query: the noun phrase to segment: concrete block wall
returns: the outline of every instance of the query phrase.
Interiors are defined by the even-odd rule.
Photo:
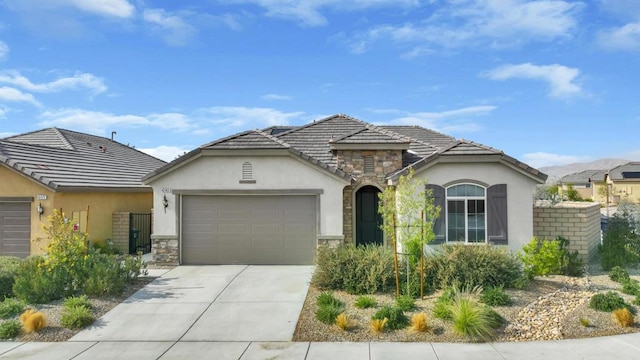
[[[130,217],[130,212],[114,212],[112,215],[112,241],[115,249],[116,248],[126,255],[129,251],[129,239]]]
[[[542,202],[537,202],[534,206],[533,217],[534,215],[534,235],[540,239],[544,239],[553,240],[560,236],[569,240],[568,250],[572,252],[577,251],[585,262],[593,258],[597,253],[597,249],[600,242],[600,206],[598,203],[586,202],[564,202],[553,204]]]

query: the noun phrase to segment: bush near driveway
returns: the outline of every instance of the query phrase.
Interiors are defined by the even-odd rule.
[[[0,256],[0,299],[13,296],[13,287],[15,280],[15,275],[19,266],[22,261],[20,258],[11,256]]]

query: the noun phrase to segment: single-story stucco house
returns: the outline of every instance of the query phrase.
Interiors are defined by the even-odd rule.
[[[418,126],[378,126],[340,114],[297,127],[274,127],[243,132],[204,145],[145,176],[143,182],[153,187],[154,205],[153,257],[158,262],[188,264],[312,264],[317,245],[326,243],[384,244],[387,240],[380,228],[380,217],[377,212],[378,193],[413,168],[417,179],[427,180],[435,201],[443,210],[434,227],[437,237],[435,243],[489,243],[518,250],[533,237],[532,194],[536,185],[544,183],[546,175],[496,149],[465,140],[461,140]]]
[[[47,243],[43,226],[48,225],[47,219],[54,209],[61,210],[78,231],[87,232],[91,241],[103,241],[113,237],[113,212],[151,213],[152,201],[152,189],[141,182],[141,176],[167,163],[112,139],[58,128],[47,128],[0,139],[0,255],[10,255],[22,257],[43,253]],[[116,244],[124,252],[129,252],[128,243]]]

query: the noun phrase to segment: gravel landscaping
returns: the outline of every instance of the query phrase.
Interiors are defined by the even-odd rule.
[[[526,341],[592,337],[620,334],[640,331],[637,320],[633,328],[622,328],[614,320],[611,313],[595,311],[589,308],[589,300],[594,293],[618,290],[622,287],[596,268],[590,271],[594,275],[577,278],[557,275],[537,278],[524,290],[504,290],[512,299],[511,306],[493,307],[507,322],[498,330],[494,341]],[[417,310],[406,313],[410,318],[412,314],[419,312],[426,313],[433,331],[429,332],[417,332],[407,329],[377,333],[371,331],[369,327],[371,317],[381,305],[394,305],[394,296],[387,294],[374,295],[379,305],[372,309],[358,309],[353,305],[358,296],[339,291],[332,292],[337,298],[346,304],[346,312],[354,324],[347,332],[335,326],[323,324],[315,318],[316,300],[321,291],[311,285],[301,313],[294,336],[294,341],[389,341],[412,342],[469,342],[467,338],[457,335],[448,321],[435,318],[431,313],[440,292],[430,294],[422,300],[416,300]],[[627,303],[631,304],[635,297],[620,293]],[[630,270],[633,279],[640,280],[640,271]],[[640,306],[633,307],[640,313]]]

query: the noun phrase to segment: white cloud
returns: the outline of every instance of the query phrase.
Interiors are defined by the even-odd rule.
[[[152,114],[145,116],[127,114],[123,115],[116,115],[109,113],[79,109],[58,109],[60,110],[45,111],[40,116],[41,120],[38,124],[39,126],[48,127],[54,126],[77,129],[91,133],[104,135],[115,126],[124,127],[154,127],[167,130],[186,131],[195,128],[195,125],[190,121],[186,115],[177,113],[168,113]]]
[[[41,105],[34,97],[32,94],[25,93],[17,89],[5,86],[1,86],[0,89],[0,101],[11,102],[24,102],[29,103],[35,106],[40,107]]]
[[[1,41],[0,42],[0,61],[6,60],[8,56],[9,52],[9,48],[7,44],[5,42]]]
[[[559,166],[566,165],[574,163],[587,162],[593,160],[587,156],[565,155],[541,152],[537,152],[535,153],[527,153],[522,156],[523,161],[529,165],[535,168],[550,166]]]
[[[161,159],[165,161],[169,162],[184,154],[194,149],[190,148],[185,148],[173,146],[168,146],[162,145],[154,148],[139,148],[139,150],[157,158]]]
[[[201,117],[209,121],[214,124],[230,127],[241,127],[246,129],[250,127],[259,128],[266,126],[283,125],[289,124],[291,120],[300,119],[304,114],[304,112],[284,112],[270,108],[225,107],[212,107],[200,110]]]
[[[87,12],[105,16],[110,16],[124,18],[132,16],[135,10],[134,6],[126,0],[67,0],[68,3],[82,10]]]
[[[498,107],[486,105],[484,106],[474,106],[439,112],[423,112],[405,113],[398,117],[391,120],[388,124],[401,125],[418,125],[429,129],[446,133],[451,133],[474,132],[480,130],[481,126],[469,118],[488,115]],[[380,109],[373,112],[384,114],[399,114],[401,111],[394,109]]]
[[[306,0],[302,1],[298,0],[236,0],[235,3],[248,3],[258,5],[266,10],[266,16],[291,20],[295,21],[304,26],[322,26],[328,24],[328,20],[322,13],[323,10],[337,10],[352,11],[378,7],[400,7],[407,8],[419,6],[421,2],[420,0],[352,0],[348,1],[340,0]]]
[[[272,100],[292,100],[293,98],[294,97],[287,95],[277,94],[269,93],[271,94],[266,94],[260,97],[263,100],[271,101]]]
[[[18,71],[11,70],[0,71],[0,82],[13,85],[29,91],[44,93],[50,93],[59,92],[65,90],[75,90],[79,88],[85,88],[90,90],[94,94],[99,94],[105,92],[107,87],[102,79],[91,74],[78,72],[70,77],[63,77],[47,83],[36,84],[27,78],[21,75]]]
[[[399,25],[384,25],[373,28],[349,40],[348,45],[354,52],[361,53],[367,48],[369,43],[384,39],[390,39],[394,42],[415,45],[414,49],[409,51],[405,56],[412,57],[431,53],[433,48],[459,48],[469,46],[489,46],[498,47],[511,46],[534,41],[546,41],[558,39],[570,38],[577,25],[577,16],[584,4],[580,2],[549,0],[526,1],[522,0],[459,0],[444,2],[439,5],[432,5],[433,11],[425,20],[418,22],[409,22]]]
[[[162,9],[145,9],[143,13],[143,20],[153,25],[153,31],[159,34],[168,45],[175,46],[182,46],[186,45],[197,31],[195,27],[186,22],[186,20],[179,14],[175,14],[169,13]]]
[[[640,50],[640,22],[629,23],[621,27],[607,29],[598,33],[597,40],[600,46],[610,49],[625,50]]]
[[[547,65],[536,65],[529,63],[514,65],[505,65],[494,69],[483,75],[492,80],[525,79],[541,80],[547,82],[551,89],[549,96],[560,98],[564,98],[582,94],[582,89],[576,82],[580,73],[579,69],[571,68],[557,64]]]

